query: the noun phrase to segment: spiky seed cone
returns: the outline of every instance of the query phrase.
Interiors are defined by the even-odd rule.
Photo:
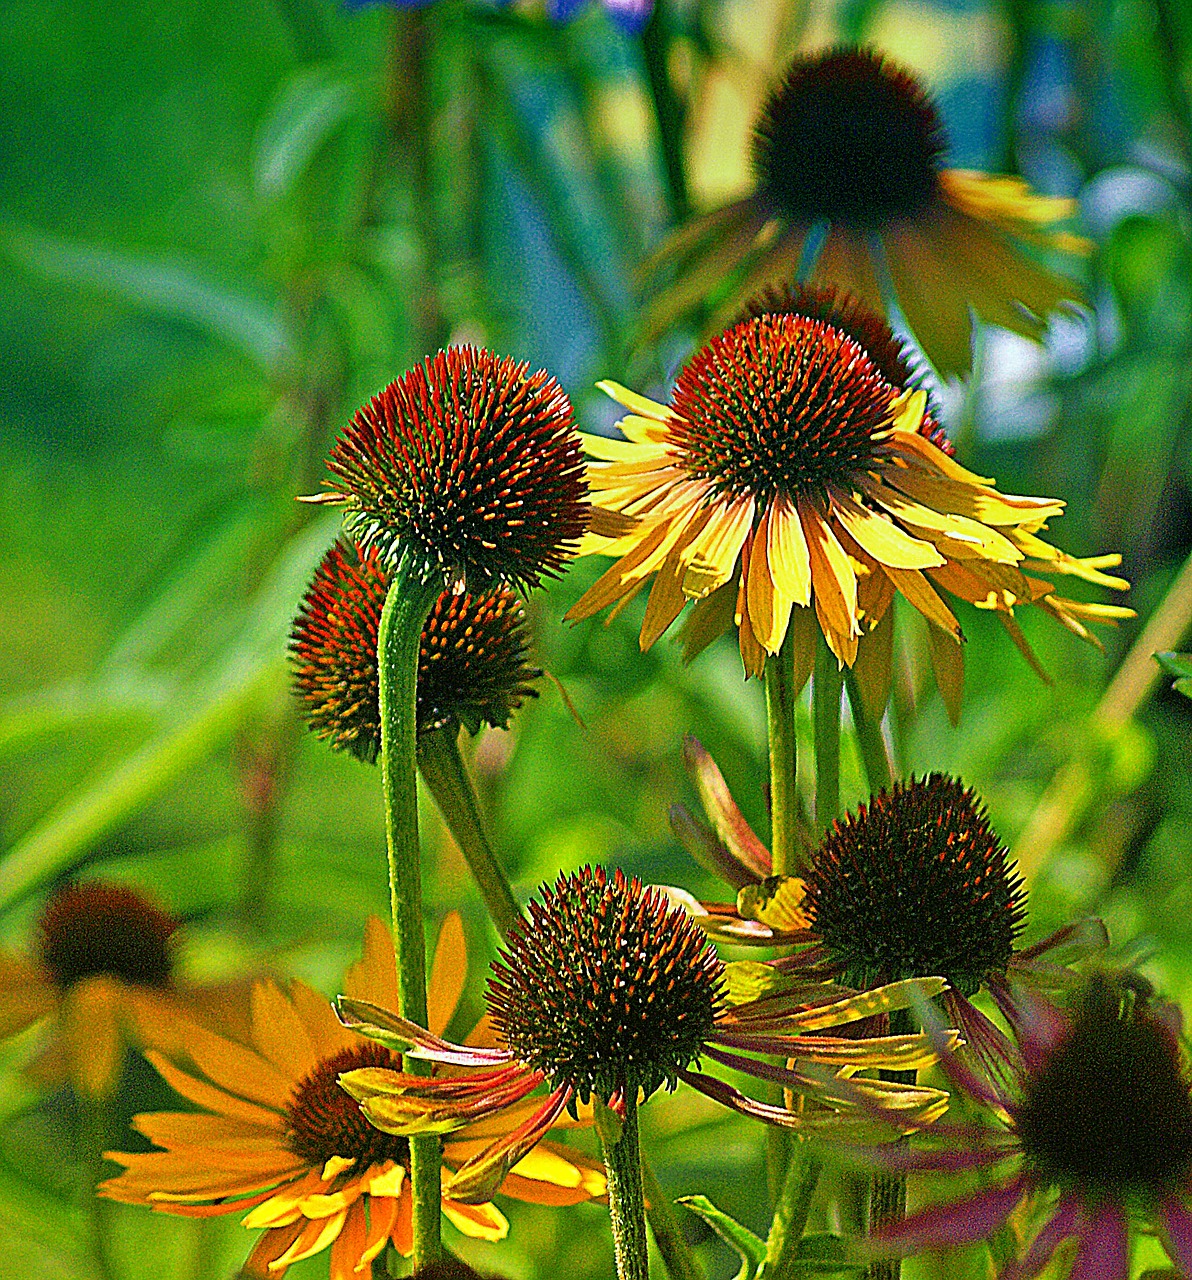
[[[545,886],[509,934],[488,986],[488,1010],[497,1029],[519,1058],[547,1074],[554,1085],[569,1084],[584,1102],[592,1094],[606,1100],[618,1089],[642,1088],[647,1095],[664,1084],[674,1088],[678,1073],[698,1057],[719,1008],[723,966],[700,929],[680,910],[672,909],[664,896],[617,870],[611,878],[600,868],[585,867],[573,875],[560,875],[553,888]]]
[[[907,357],[907,346],[897,338],[884,318],[850,293],[829,285],[784,284],[769,287],[750,298],[742,309],[740,319],[749,319],[767,315],[791,315],[824,322],[848,336],[864,350],[880,375],[900,390],[910,386],[914,380],[914,371]]]
[[[359,1106],[339,1084],[339,1076],[350,1071],[366,1068],[384,1068],[400,1070],[400,1058],[376,1043],[363,1042],[321,1060],[297,1085],[285,1106],[287,1119],[285,1141],[288,1149],[318,1169],[335,1157],[355,1160],[359,1171],[389,1159],[408,1166],[409,1147],[407,1139],[388,1134],[372,1126],[365,1118]]]
[[[170,941],[180,922],[135,891],[123,886],[90,882],[65,886],[48,901],[38,925],[38,958],[58,986],[64,989],[85,978],[107,974],[132,984],[161,988],[170,980],[172,965]]]
[[[856,340],[823,321],[791,314],[768,314],[739,322],[703,347],[680,373],[671,402],[676,415],[670,433],[682,467],[728,494],[750,494],[763,503],[779,493],[791,495],[820,491],[832,481],[846,482],[850,474],[872,456],[874,433],[889,425],[890,407],[897,393]]]
[[[845,983],[860,988],[913,977],[944,976],[962,993],[972,995],[991,972],[1004,972],[1025,917],[1025,894],[1020,878],[1010,870],[1007,854],[976,795],[955,778],[937,773],[883,791],[833,826],[815,855],[806,883],[806,910],[832,961],[843,970]]]
[[[807,224],[823,219],[860,229],[871,228],[893,219],[914,217],[929,203],[937,189],[937,176],[947,140],[933,103],[913,76],[873,50],[840,47],[796,61],[766,103],[755,127],[753,159],[761,195],[776,213]]]
[[[1045,1180],[1078,1187],[1119,1201],[1130,1194],[1157,1200],[1185,1185],[1192,1162],[1192,1102],[1186,1070],[1175,1034],[1144,1003],[1118,990],[1105,978],[1098,976],[1080,1001],[1072,1030],[1028,1078],[1016,1122],[1026,1158]]]
[[[552,376],[477,348],[453,346],[413,368],[359,410],[333,448],[327,466],[341,486],[324,501],[342,501],[349,509],[345,527],[363,546],[377,548],[391,569],[405,553],[420,574],[439,572],[452,584],[462,579],[473,592],[503,583],[527,588],[556,573],[575,553],[590,516],[582,453],[569,399]]]
[[[378,631],[389,582],[378,551],[354,548],[341,541],[329,548],[307,592],[292,631],[290,648],[295,687],[308,723],[316,735],[372,764],[380,751],[379,689],[377,661]],[[510,591],[500,590],[479,596],[444,592],[437,600],[422,630],[416,703],[419,733],[457,721],[476,734],[483,722],[502,729],[527,697],[538,696],[532,684],[542,673],[525,662],[528,640],[522,605]]]

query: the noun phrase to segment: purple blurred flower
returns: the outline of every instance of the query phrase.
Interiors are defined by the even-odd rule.
[[[654,0],[602,0],[603,5],[616,25],[629,35],[638,35],[650,19]],[[547,0],[546,7],[548,16],[554,21],[567,22],[576,16],[590,0]],[[433,0],[341,0],[343,7],[351,12],[379,3],[390,4],[400,8],[412,9],[424,7]],[[504,7],[510,0],[494,0],[499,7]]]
[[[911,1253],[927,1247],[974,1243],[998,1231],[1022,1202],[1034,1198],[1040,1207],[1054,1194],[1048,1217],[1020,1257],[1003,1269],[998,1280],[1028,1280],[1042,1270],[1062,1242],[1075,1237],[1076,1250],[1069,1280],[1129,1280],[1129,1217],[1153,1221],[1178,1271],[1192,1276],[1192,1097],[1179,1039],[1180,1017],[1174,1006],[1150,1001],[1129,984],[1098,976],[1069,1013],[1035,998],[1018,1006],[1016,1087],[1006,1091],[978,1077],[941,1044],[941,1066],[956,1086],[993,1111],[1002,1123],[996,1128],[937,1125],[924,1134],[929,1148],[870,1148],[866,1159],[889,1170],[951,1172],[1005,1168],[1004,1176],[957,1201],[932,1206],[880,1231],[869,1244],[873,1251]],[[925,1025],[943,1035],[938,1016],[924,1008]]]

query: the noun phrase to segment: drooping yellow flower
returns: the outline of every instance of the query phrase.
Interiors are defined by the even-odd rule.
[[[1053,227],[1075,214],[1074,200],[1037,195],[1019,178],[944,167],[947,140],[934,104],[914,77],[874,50],[837,48],[795,61],[765,105],[754,129],[755,191],[690,222],[666,240],[650,266],[656,270],[675,264],[678,276],[656,296],[647,313],[647,331],[660,333],[676,320],[710,305],[716,328],[737,312],[742,300],[766,285],[795,281],[809,257],[816,256],[810,280],[847,289],[878,310],[884,306],[879,282],[884,264],[909,327],[941,375],[964,374],[971,368],[971,309],[985,320],[1038,339],[1050,311],[1081,299],[1080,286],[1024,256],[1023,246],[1082,253],[1089,242]],[[816,226],[825,230],[817,256],[812,246]]]
[[[11,1037],[40,1022],[47,1024],[44,1043],[26,1072],[39,1083],[53,1087],[68,1081],[85,1096],[107,1096],[118,1082],[126,1045],[140,1043],[139,1027],[144,1020],[176,1012],[231,1028],[241,1023],[248,990],[240,983],[187,987],[175,981],[173,937],[181,922],[129,887],[96,882],[70,884],[51,897],[39,920],[34,958],[0,952],[0,1039]]]
[[[811,670],[817,625],[840,662],[855,669],[868,705],[879,715],[889,688],[893,597],[899,592],[928,620],[938,684],[955,719],[962,687],[961,628],[943,593],[996,613],[1016,644],[1038,668],[1013,615],[1016,605],[1036,604],[1084,639],[1093,639],[1084,622],[1132,616],[1130,609],[1067,599],[1037,573],[1071,576],[1122,590],[1129,584],[1102,571],[1121,562],[1116,554],[1079,560],[1058,550],[1038,536],[1065,506],[1060,500],[999,494],[990,479],[969,472],[942,447],[923,391],[893,385],[883,373],[890,361],[866,349],[881,318],[871,315],[859,326],[855,301],[829,320],[796,299],[788,309],[750,314],[703,347],[680,374],[669,405],[659,404],[610,381],[600,387],[631,411],[618,424],[626,439],[585,436],[592,500],[597,509],[637,519],[634,529],[617,537],[588,533],[580,553],[612,555],[617,561],[567,613],[581,620],[612,604],[615,612],[653,578],[640,639],[645,650],[694,602],[682,635],[690,658],[735,622],[745,672],[757,675],[791,632],[798,685]]]
[[[168,1213],[199,1217],[238,1213],[247,1227],[265,1229],[245,1266],[245,1275],[282,1276],[289,1265],[329,1248],[331,1280],[357,1280],[390,1241],[405,1256],[412,1252],[412,1203],[408,1175],[408,1142],[373,1129],[338,1082],[340,1075],[363,1067],[399,1067],[397,1055],[343,1028],[325,997],[298,981],[286,993],[269,981],[254,987],[250,1043],[245,1045],[189,1025],[164,1028],[175,1050],[147,1055],[168,1083],[202,1112],[140,1114],[133,1124],[161,1150],[143,1154],[109,1153],[126,1171],[99,1186],[101,1195]],[[568,1204],[604,1194],[604,1174],[580,1155],[549,1144],[531,1153],[501,1183],[503,1193],[538,1203]],[[451,914],[441,930],[427,993],[431,1029],[443,1031],[454,1012],[467,973],[463,934],[458,914]],[[392,1004],[398,998],[392,937],[378,919],[366,925],[363,959],[349,970],[343,986],[358,999]],[[466,1204],[444,1195],[443,1214],[466,1236],[495,1240],[507,1234],[508,1222],[493,1203]],[[449,1168],[466,1162],[495,1132],[491,1124],[462,1129],[445,1144],[443,1158]],[[514,1127],[526,1117],[524,1110],[504,1118]]]

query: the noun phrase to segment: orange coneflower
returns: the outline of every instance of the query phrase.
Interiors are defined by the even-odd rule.
[[[0,954],[0,1037],[10,1037],[43,1020],[48,1025],[45,1043],[27,1070],[38,1081],[51,1087],[67,1081],[86,1096],[99,1097],[109,1094],[119,1080],[126,1046],[140,1044],[142,1024],[165,1014],[188,1013],[192,1018],[215,1019],[221,1026],[234,1027],[244,1019],[240,1007],[247,1004],[247,991],[241,983],[188,986],[178,982],[175,973],[175,935],[182,922],[135,889],[93,881],[69,884],[52,896],[38,921],[35,957]]]
[[[354,1280],[390,1242],[405,1256],[412,1252],[412,1203],[408,1173],[408,1143],[371,1127],[337,1081],[341,1074],[364,1068],[398,1067],[398,1057],[342,1027],[325,997],[298,981],[286,993],[269,981],[254,987],[250,1045],[244,1045],[185,1023],[174,1028],[177,1051],[147,1055],[169,1084],[201,1112],[143,1114],[134,1126],[161,1149],[145,1154],[109,1153],[126,1171],[100,1186],[100,1195],[188,1217],[243,1213],[245,1226],[265,1229],[245,1266],[245,1275],[282,1276],[289,1265],[330,1247],[331,1280]],[[550,1145],[528,1155],[504,1180],[499,1189],[518,1198],[548,1204],[574,1203],[604,1193],[604,1175],[581,1155]],[[454,1012],[466,971],[462,926],[454,913],[444,922],[431,971],[428,998],[431,1027],[442,1032]],[[364,959],[349,970],[344,987],[359,999],[393,1005],[398,998],[392,938],[380,921],[372,917],[365,928]],[[507,1234],[507,1220],[492,1203],[466,1204],[446,1194],[442,1212],[464,1234],[493,1241]],[[455,1133],[442,1152],[447,1167],[462,1164],[499,1129],[480,1126]],[[506,1117],[514,1129],[526,1115],[524,1107]]]
[[[814,256],[811,280],[845,287],[879,310],[883,305],[881,273],[887,267],[899,307],[926,354],[942,375],[967,372],[971,365],[971,307],[983,319],[1037,339],[1051,310],[1082,298],[1079,286],[1023,256],[1023,244],[1084,253],[1089,242],[1051,228],[1075,213],[1074,200],[1035,195],[1021,179],[944,167],[947,139],[933,103],[915,78],[877,51],[842,47],[796,60],[767,100],[754,129],[754,192],[686,224],[665,241],[652,265],[678,264],[679,276],[654,300],[646,322],[655,333],[707,303],[721,325],[751,293],[765,285],[792,281]],[[825,230],[817,255],[809,244],[816,226]]]
[[[1020,649],[1038,668],[1013,615],[1016,604],[1036,604],[1080,636],[1093,639],[1083,622],[1132,616],[1130,609],[1068,600],[1035,572],[1071,576],[1122,590],[1129,584],[1102,571],[1120,562],[1118,555],[1079,559],[1061,553],[1038,535],[1065,505],[1056,499],[1003,495],[943,449],[923,391],[890,382],[892,336],[876,314],[858,322],[859,304],[847,300],[835,309],[795,295],[790,302],[747,315],[697,352],[679,376],[669,405],[659,404],[610,381],[599,385],[631,411],[619,424],[625,441],[587,435],[590,485],[596,509],[636,519],[635,527],[617,537],[591,531],[580,550],[617,557],[616,562],[572,608],[567,617],[583,619],[612,604],[619,608],[653,577],[640,641],[647,649],[693,600],[683,637],[690,658],[735,621],[746,674],[758,674],[791,632],[796,673],[810,672],[817,624],[840,663],[856,667],[868,704],[883,706],[889,675],[893,596],[899,592],[928,620],[938,684],[955,717],[962,685],[961,628],[943,592],[995,613]]]

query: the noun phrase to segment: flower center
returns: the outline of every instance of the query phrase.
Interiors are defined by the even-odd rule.
[[[682,467],[728,494],[749,494],[764,502],[781,492],[789,496],[820,491],[832,481],[843,483],[873,456],[875,434],[888,426],[895,391],[855,339],[823,321],[792,314],[767,314],[738,323],[700,350],[681,373],[671,401],[676,417],[670,433]]]
[[[892,219],[916,216],[934,196],[946,138],[934,106],[916,80],[874,51],[840,48],[796,62],[767,102],[756,125],[753,158],[760,191],[777,212],[803,224],[825,219],[858,229],[875,227]]]
[[[387,1160],[408,1164],[408,1140],[384,1133],[368,1123],[357,1104],[338,1083],[338,1077],[345,1072],[367,1067],[381,1067],[400,1070],[400,1060],[382,1045],[368,1043],[345,1049],[319,1063],[296,1087],[287,1109],[289,1125],[286,1140],[288,1148],[313,1166],[321,1166],[333,1157],[356,1160],[358,1171]]]
[[[418,365],[360,409],[334,447],[327,463],[349,508],[348,528],[365,546],[377,546],[390,566],[403,554],[413,555],[420,569],[464,578],[473,590],[502,582],[529,586],[557,573],[576,550],[589,516],[583,456],[569,400],[557,382],[544,372],[530,374],[527,366],[472,347],[453,347]]]
[[[380,620],[390,582],[377,549],[361,550],[340,541],[331,547],[320,564],[292,629],[290,648],[296,691],[311,729],[336,747],[372,764],[380,752],[380,720],[377,657]],[[524,611],[516,596],[503,588],[481,595],[441,593],[422,629],[417,690],[417,727],[420,734],[457,720],[475,734],[483,722],[502,729],[525,698],[538,696],[532,684],[542,673],[526,663],[527,638]]]
[[[848,985],[860,988],[901,979],[941,975],[966,996],[975,993],[990,972],[1004,971],[1026,914],[1021,880],[1008,869],[1008,856],[975,795],[954,778],[935,774],[882,792],[832,828],[818,852],[806,881],[806,905],[813,926]]]
[[[1106,1195],[1133,1193],[1159,1196],[1184,1183],[1192,1160],[1192,1103],[1175,1036],[1153,1014],[1130,1003],[1124,1004],[1106,981],[1098,979],[1087,994],[1070,1033],[1050,1054],[1028,1083],[1017,1123],[1024,1152],[1043,1177],[1063,1185],[1094,1189]]]
[[[697,1058],[716,1018],[724,967],[698,927],[682,911],[671,908],[663,895],[618,872],[610,879],[601,868],[585,868],[572,876],[560,876],[553,889],[545,887],[507,937],[505,950],[489,981],[488,1008],[497,1028],[517,1057],[547,1074],[554,1085],[570,1085],[585,1102],[592,1092],[605,1100],[618,1088],[643,1088],[648,1095],[664,1083],[673,1088],[679,1072]]]
[[[131,984],[154,987],[164,986],[170,979],[172,963],[169,941],[179,922],[132,890],[119,886],[90,883],[69,886],[56,894],[46,906],[39,925],[39,952],[42,965],[63,990],[84,978],[108,974]]]

